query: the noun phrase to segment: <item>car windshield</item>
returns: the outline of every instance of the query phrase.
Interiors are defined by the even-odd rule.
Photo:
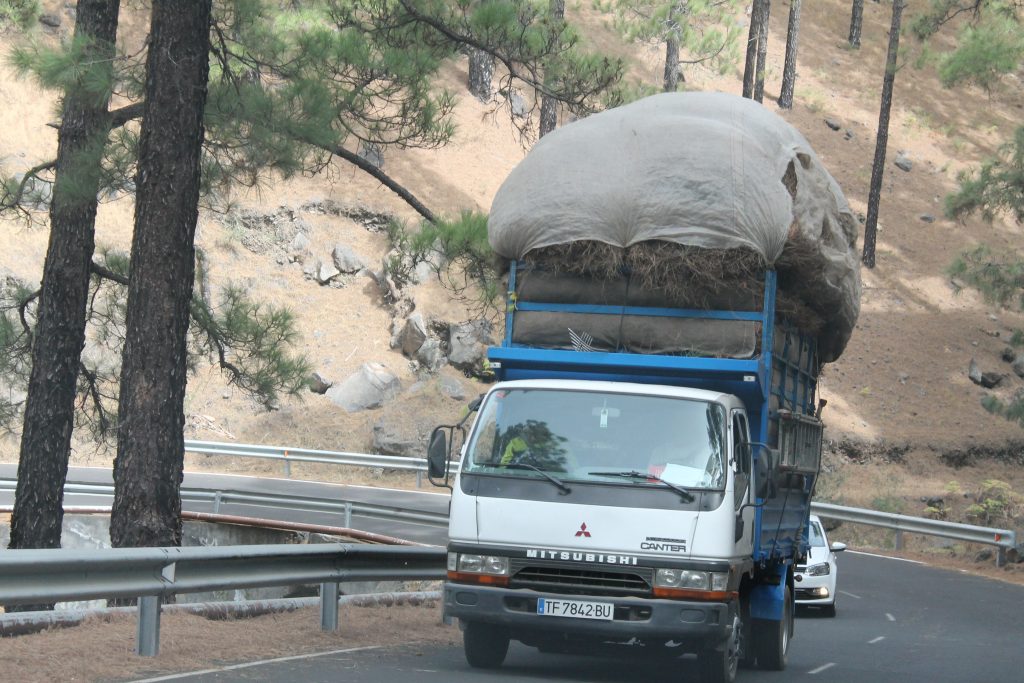
[[[589,481],[615,485],[722,489],[725,481],[725,410],[719,403],[670,397],[591,391],[517,388],[496,391],[489,395],[477,419],[463,471],[515,477],[541,478],[535,467],[564,481]]]
[[[811,547],[826,547],[826,542],[824,534],[820,524],[818,521],[812,520],[809,525],[810,529],[810,535],[809,542]]]

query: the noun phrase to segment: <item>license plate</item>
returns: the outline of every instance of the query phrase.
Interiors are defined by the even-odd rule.
[[[614,604],[606,603],[571,600],[558,600],[539,598],[537,604],[537,615],[549,616],[607,620],[612,620],[614,613]]]

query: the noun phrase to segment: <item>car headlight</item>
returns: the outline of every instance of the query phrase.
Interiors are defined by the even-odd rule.
[[[655,588],[671,588],[710,591],[727,591],[729,572],[712,572],[670,568],[657,570],[655,577]]]
[[[829,563],[819,563],[807,567],[805,573],[809,576],[823,576],[831,574],[831,567]]]
[[[509,572],[509,561],[508,557],[498,556],[461,553],[448,553],[447,567],[449,571],[500,576],[507,576]]]

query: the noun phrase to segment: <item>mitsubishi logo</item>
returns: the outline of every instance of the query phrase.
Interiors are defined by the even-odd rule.
[[[591,533],[587,529],[586,523],[582,523],[580,528],[575,534],[576,537],[587,537],[587,538],[591,537]]]

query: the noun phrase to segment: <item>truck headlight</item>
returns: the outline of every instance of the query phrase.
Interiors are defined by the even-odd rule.
[[[822,576],[829,575],[831,571],[831,567],[829,563],[821,563],[808,566],[805,573],[809,576]]]
[[[499,556],[459,553],[449,553],[449,569],[452,569],[452,554],[457,556],[454,570],[459,572],[477,574],[483,574],[499,576],[507,576],[509,572],[509,561],[507,557]]]
[[[658,569],[655,576],[655,588],[663,588],[722,592],[727,590],[729,574],[728,572],[714,572],[668,568],[666,569]]]

